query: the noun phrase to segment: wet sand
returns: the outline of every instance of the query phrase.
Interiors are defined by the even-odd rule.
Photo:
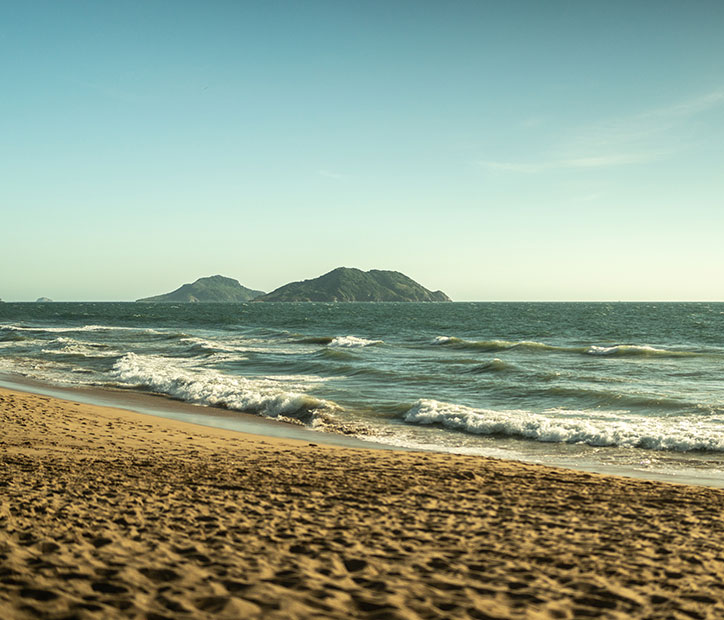
[[[353,449],[240,433],[0,388],[0,618],[379,618],[474,618],[478,619],[607,618],[724,619],[724,490],[662,483],[481,458],[442,454]]]

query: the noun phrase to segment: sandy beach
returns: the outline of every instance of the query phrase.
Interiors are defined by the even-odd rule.
[[[724,490],[614,477],[483,458],[442,454],[352,449],[224,431],[125,411],[2,389],[0,395],[0,612],[1,618],[379,618],[472,618],[481,619],[606,618],[724,619]]]

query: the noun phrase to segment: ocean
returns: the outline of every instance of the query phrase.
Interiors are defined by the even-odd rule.
[[[0,371],[6,380],[24,376],[54,386],[93,387],[157,394],[192,403],[283,420],[324,432],[341,434],[392,446],[475,454],[591,470],[724,486],[724,303],[256,303],[239,304],[47,303],[0,303]]]

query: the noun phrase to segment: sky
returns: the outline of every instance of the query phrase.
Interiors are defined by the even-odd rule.
[[[343,266],[397,270],[457,300],[683,300],[724,301],[724,1],[531,1],[321,0],[256,2],[127,0],[119,1],[0,2],[0,299],[127,300],[167,292],[203,276],[221,274],[266,291]]]

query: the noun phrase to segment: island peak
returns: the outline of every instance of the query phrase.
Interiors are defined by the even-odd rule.
[[[366,272],[356,268],[339,267],[316,278],[290,283],[256,299],[256,301],[279,301],[356,302],[438,302],[451,301],[449,297],[440,291],[430,291],[401,272],[375,269]]]
[[[194,282],[185,284],[170,293],[139,299],[138,302],[164,303],[193,303],[197,302],[216,303],[236,303],[249,301],[264,294],[264,292],[247,288],[243,286],[235,279],[219,275],[200,278]]]

